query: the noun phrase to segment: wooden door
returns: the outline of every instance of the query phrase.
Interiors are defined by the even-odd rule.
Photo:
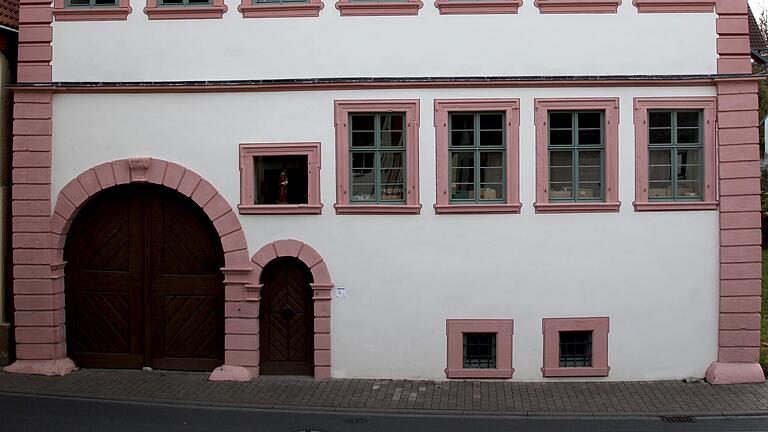
[[[314,317],[311,286],[311,273],[302,262],[294,258],[276,258],[264,269],[260,319],[260,373],[267,375],[312,375],[314,370],[313,347],[313,321]]]
[[[171,190],[152,185],[125,185],[105,191],[95,197],[81,210],[70,229],[65,247],[66,273],[65,280],[68,350],[71,357],[83,367],[134,368],[148,366],[161,369],[211,370],[223,363],[224,332],[222,275],[223,253],[215,231],[201,210],[190,200]]]

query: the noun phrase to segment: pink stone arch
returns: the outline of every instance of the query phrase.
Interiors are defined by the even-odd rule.
[[[135,183],[145,183],[166,186],[190,198],[202,209],[213,224],[219,236],[224,253],[225,266],[222,270],[224,277],[225,303],[225,364],[216,370],[227,370],[223,376],[215,371],[212,379],[247,380],[252,376],[249,362],[242,361],[242,356],[231,356],[228,348],[233,336],[240,336],[239,328],[230,326],[229,316],[234,313],[241,319],[259,320],[257,311],[244,306],[246,289],[252,269],[250,264],[245,236],[237,215],[227,201],[212,184],[193,171],[175,163],[152,158],[130,158],[104,163],[87,170],[68,183],[60,192],[51,219],[52,272],[54,277],[63,288],[64,266],[64,248],[68,230],[79,211],[89,199],[103,190],[122,184]]]
[[[326,379],[331,377],[331,340],[330,327],[331,305],[331,291],[334,285],[331,280],[327,265],[321,255],[313,248],[307,244],[298,240],[290,239],[274,241],[264,246],[252,256],[251,260],[253,268],[252,283],[245,288],[251,295],[249,300],[255,303],[257,312],[260,300],[261,282],[261,273],[268,263],[279,257],[294,257],[302,261],[310,270],[314,280],[310,285],[313,292],[314,326],[314,379]]]

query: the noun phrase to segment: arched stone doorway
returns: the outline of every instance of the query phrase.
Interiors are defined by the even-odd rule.
[[[84,205],[69,229],[64,251],[66,265],[65,284],[66,321],[68,356],[82,367],[113,368],[143,368],[210,371],[224,363],[224,298],[223,275],[224,254],[215,228],[202,210],[190,199],[171,189],[156,185],[135,183],[113,187],[97,194]]]

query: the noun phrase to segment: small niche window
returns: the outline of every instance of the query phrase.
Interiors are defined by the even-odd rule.
[[[703,176],[703,111],[661,111],[653,110],[648,112],[648,164],[649,176],[648,199],[652,201],[700,201],[704,198],[702,192]]]
[[[405,113],[355,113],[349,115],[350,145],[350,203],[385,204],[405,204],[406,176]]]
[[[514,322],[510,319],[447,319],[446,323],[447,345],[447,366],[445,370],[447,378],[511,378],[514,371],[512,367],[512,338],[514,331]]]
[[[549,197],[551,202],[566,201],[604,201],[604,155],[605,145],[603,124],[604,113],[600,111],[549,111]]]
[[[592,331],[559,331],[560,342],[560,350],[559,363],[560,367],[592,367]]]
[[[463,345],[464,349],[463,362],[464,368],[476,368],[481,369],[496,368],[496,333],[463,333]]]
[[[505,203],[505,154],[506,148],[505,113],[449,113],[449,163],[451,203]]]
[[[304,155],[287,155],[283,156],[254,156],[255,194],[255,204],[308,204],[308,186],[307,177],[308,157]]]
[[[286,144],[244,144],[240,145],[241,171],[241,202],[238,208],[242,214],[274,213],[290,214],[295,213],[320,213],[322,206],[319,201],[319,143],[290,143]]]

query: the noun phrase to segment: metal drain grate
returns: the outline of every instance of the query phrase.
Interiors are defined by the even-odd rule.
[[[358,424],[363,424],[368,422],[368,418],[360,417],[356,417],[354,418],[347,418],[343,419],[344,424],[345,423]]]
[[[662,416],[661,419],[664,423],[680,424],[685,423],[695,423],[695,418],[688,416]]]

